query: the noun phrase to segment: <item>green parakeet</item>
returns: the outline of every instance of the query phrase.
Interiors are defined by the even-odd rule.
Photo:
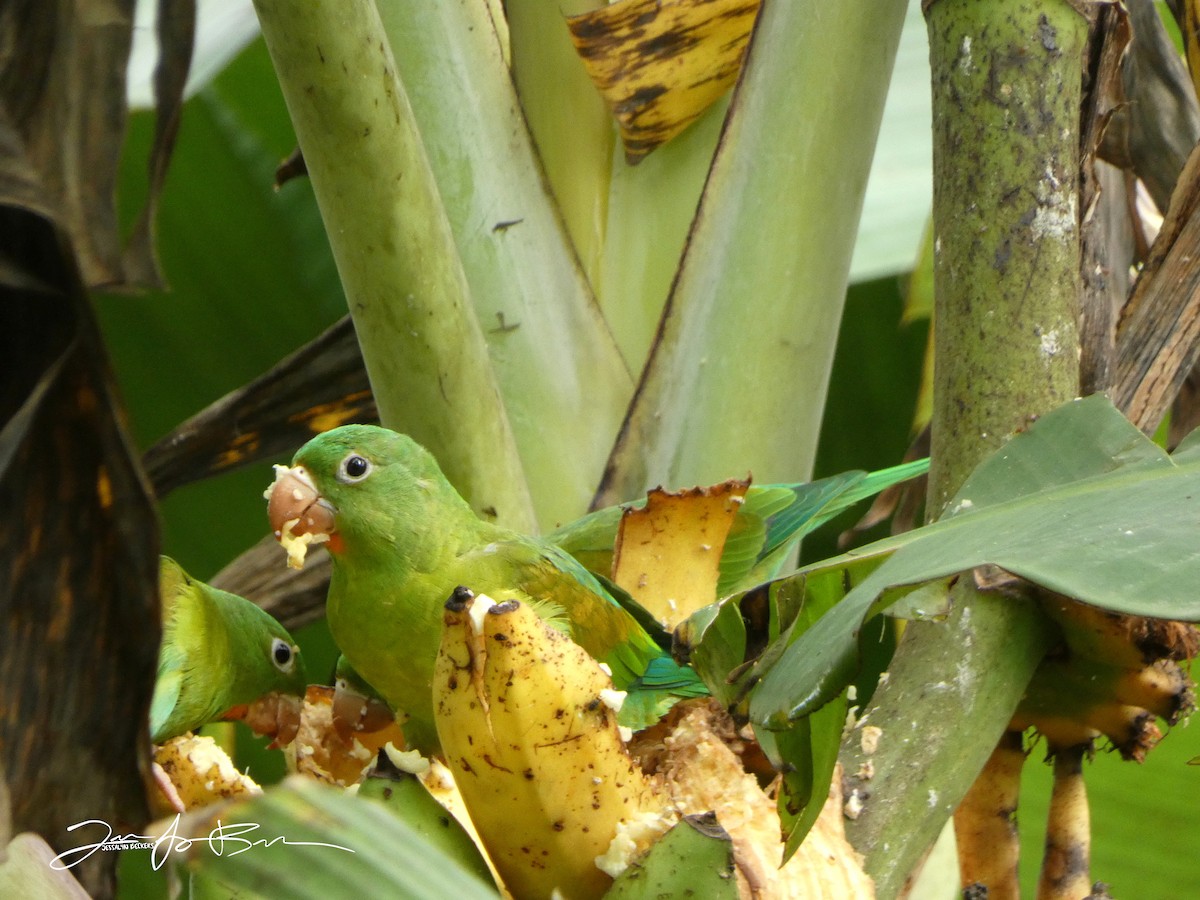
[[[160,562],[160,588],[164,633],[159,653],[158,672],[150,710],[150,738],[157,744],[219,718],[244,718],[255,731],[274,737],[278,745],[290,743],[299,726],[301,703],[308,682],[298,647],[286,630],[272,617],[249,600],[212,587],[190,577],[176,561],[164,556]]]
[[[722,551],[716,595],[720,598],[771,579],[796,544],[806,535],[856,503],[891,486],[926,473],[930,464],[927,458],[868,473],[856,469],[811,482],[784,484],[751,485],[734,519]],[[546,539],[570,553],[591,571],[607,576],[611,570],[614,545],[624,510],[645,505],[645,499],[599,510],[546,534]]]
[[[404,435],[374,426],[351,425],[333,429],[312,439],[295,454],[292,468],[277,467],[277,480],[268,494],[271,528],[290,551],[297,542],[327,541],[333,563],[326,615],[333,638],[355,670],[394,708],[408,715],[403,727],[409,744],[427,753],[438,748],[430,684],[441,635],[444,604],[460,584],[499,601],[516,598],[530,605],[544,619],[568,633],[587,652],[610,667],[616,688],[630,692],[620,714],[623,725],[640,726],[655,720],[677,697],[708,694],[693,669],[678,666],[619,604],[608,589],[572,557],[554,544],[481,520],[448,482],[431,454]]]

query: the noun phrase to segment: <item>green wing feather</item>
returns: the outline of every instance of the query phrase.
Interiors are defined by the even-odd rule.
[[[516,535],[510,540],[489,543],[486,547],[463,558],[461,570],[463,584],[502,600],[506,592],[517,592],[549,623],[563,630],[595,658],[608,664],[619,689],[633,682],[662,651],[591,573],[571,556],[554,545]]]
[[[545,535],[543,539],[567,552],[589,570],[607,576],[611,575],[614,543],[625,508],[636,508],[645,505],[645,499],[639,502],[609,507],[595,511],[564,525]]]
[[[717,596],[722,597],[770,579],[802,537],[851,506],[891,486],[927,472],[929,461],[925,459],[869,473],[855,470],[811,482],[751,486],[731,526],[720,560]],[[629,673],[638,664],[646,667],[631,681],[617,686],[629,693],[621,713],[622,723],[636,727],[656,721],[679,698],[707,695],[708,691],[691,668],[680,666],[658,647],[640,640],[611,649],[607,656],[586,648],[618,671],[611,656]],[[572,556],[589,569],[605,578],[611,574],[613,549],[624,509],[644,506],[645,500],[595,511],[548,534],[545,539]],[[613,588],[605,579],[601,593],[616,605]]]

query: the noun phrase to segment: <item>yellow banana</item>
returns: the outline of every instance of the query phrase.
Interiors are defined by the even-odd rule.
[[[953,815],[962,886],[980,885],[986,887],[988,897],[994,899],[1019,897],[1018,867],[1019,839],[1016,816],[1022,766],[1026,758],[1021,731],[1006,731],[980,774]]]
[[[1159,659],[1185,660],[1196,656],[1198,642],[1196,628],[1187,624],[1118,614],[1081,603],[1060,595],[1046,594],[1043,601],[1043,609],[1061,626],[1071,656],[1101,661],[1111,666],[1129,669],[1139,669]]]
[[[433,680],[436,723],[443,752],[482,841],[509,891],[521,898],[560,896],[566,899],[600,897],[613,881],[596,863],[620,832],[641,830],[649,839],[673,823],[645,776],[629,756],[615,722],[619,696],[599,664],[566,637],[543,624],[529,607],[513,599],[499,604],[460,588],[446,606],[444,631]]]
[[[1090,751],[1084,744],[1058,750],[1054,760],[1054,777],[1047,828],[1046,843],[1037,896],[1039,900],[1072,900],[1091,894],[1090,863],[1090,816],[1082,769],[1083,756]]]
[[[1136,670],[1125,670],[1119,674],[1114,684],[1114,698],[1123,704],[1142,707],[1173,724],[1195,708],[1194,693],[1190,679],[1180,664],[1171,659],[1160,659]]]
[[[1091,658],[1048,659],[1039,668],[1014,716],[1012,728],[1034,726],[1045,736],[1051,753],[1086,742],[1103,735],[1128,759],[1141,760],[1162,736],[1154,718],[1159,715],[1172,723],[1193,707],[1189,680],[1176,662],[1164,660],[1130,669],[1107,665]]]

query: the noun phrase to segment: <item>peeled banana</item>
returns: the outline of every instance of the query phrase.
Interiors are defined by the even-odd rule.
[[[262,793],[262,788],[247,775],[239,772],[228,755],[212,737],[195,735],[190,732],[167,740],[155,747],[153,771],[158,790],[151,793],[153,813],[159,817],[198,808],[225,799],[256,795]]]
[[[984,885],[992,897],[1019,897],[1018,867],[1019,837],[1017,826],[1017,811],[1021,772],[1026,756],[1021,731],[1006,731],[981,773],[961,802],[954,815],[954,824],[962,886]]]
[[[633,855],[675,821],[624,747],[615,718],[621,697],[599,664],[566,637],[545,625],[528,606],[515,600],[498,603],[460,588],[446,605],[444,632],[432,683],[438,734],[445,757],[481,838],[507,889],[518,898],[562,897],[566,900],[600,897],[613,881],[595,862],[617,844]]]

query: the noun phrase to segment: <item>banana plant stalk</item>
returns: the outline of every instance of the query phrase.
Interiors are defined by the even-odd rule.
[[[269,53],[277,72],[323,218],[383,423],[407,431],[434,448],[451,478],[479,509],[517,527],[532,528],[536,522],[513,435],[494,375],[482,329],[472,309],[467,282],[435,180],[379,14],[372,0],[314,4],[297,0],[258,0],[255,5]]]
[[[524,465],[539,522],[545,529],[577,517],[587,507],[632,393],[635,379],[611,335],[563,222],[563,194],[552,195],[541,166],[549,136],[535,149],[516,91],[487,8],[480,2],[427,3],[422,0],[378,0],[378,7],[462,261],[471,296]],[[612,132],[603,107],[601,123],[609,128],[596,137],[591,117],[558,115],[571,127],[573,167],[593,160],[579,148]],[[576,185],[608,179],[607,165],[601,173],[573,179]],[[567,29],[557,8],[545,7],[554,16],[566,42]],[[546,83],[570,82],[540,73]]]
[[[935,518],[974,466],[1017,428],[1075,396],[1078,388],[1077,306],[1079,294],[1079,113],[1087,21],[1071,2],[935,0],[925,5],[931,48],[934,114],[935,380],[929,508]],[[858,789],[871,793],[862,814],[847,828],[852,843],[865,854],[880,897],[894,897],[992,753],[1050,639],[1050,630],[1030,599],[977,591],[969,574],[955,587],[955,610],[947,623],[912,623],[893,661],[890,680],[879,690],[867,715],[883,734],[870,760],[874,776]],[[847,772],[857,772],[868,759],[854,733],[842,752]]]
[[[642,494],[654,484],[708,484],[750,468],[758,481],[798,480],[810,476],[862,200],[906,3],[852,0],[835,4],[772,2],[763,4],[722,137],[646,369],[614,452],[597,505],[606,505]]]

